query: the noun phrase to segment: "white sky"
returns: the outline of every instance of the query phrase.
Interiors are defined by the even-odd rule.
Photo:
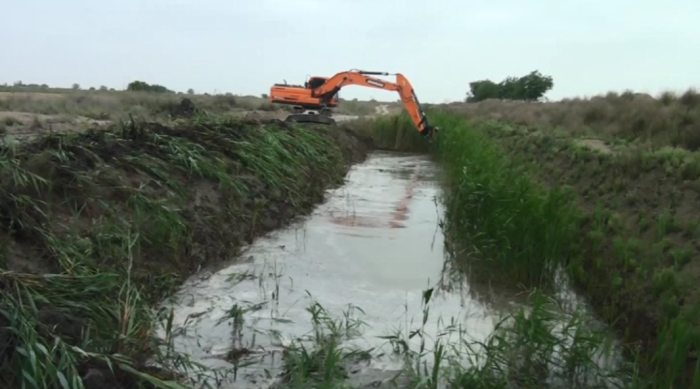
[[[436,102],[463,100],[469,82],[486,78],[498,81],[509,75],[520,76],[536,69],[554,77],[555,87],[547,96],[554,99],[628,89],[655,94],[663,90],[681,90],[700,85],[700,0],[501,0],[483,1],[459,0],[0,0],[0,84],[18,81],[67,87],[76,82],[84,87],[105,85],[119,89],[136,79],[183,91],[191,87],[202,93],[266,94],[274,82],[302,83],[307,75],[329,75],[352,68],[403,73],[411,80],[421,101]],[[393,93],[348,86],[341,94],[345,98],[397,100]]]

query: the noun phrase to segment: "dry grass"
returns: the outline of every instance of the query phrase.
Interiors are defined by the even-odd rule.
[[[248,110],[274,110],[278,109],[264,99],[255,96],[213,95],[189,95],[170,93],[157,93],[114,91],[63,91],[55,93],[17,92],[0,92],[0,111],[7,111],[42,114],[47,115],[61,115],[80,116],[98,120],[115,120],[128,118],[130,115],[151,118],[167,113],[172,106],[176,105],[184,98],[190,98],[199,108],[216,113],[223,113]]]
[[[466,114],[468,117],[501,120],[545,130],[564,130],[576,136],[596,136],[606,138],[619,138],[648,145],[652,148],[667,146],[682,147],[691,150],[700,150],[700,94],[692,88],[682,94],[666,92],[655,98],[649,95],[627,92],[620,94],[614,92],[590,98],[581,98],[565,99],[559,102],[543,103],[488,100],[477,104],[455,103],[446,106],[451,110]]]
[[[267,98],[247,95],[243,96],[234,95],[229,93],[214,95],[120,91],[55,89],[47,88],[16,88],[0,86],[0,111],[38,114],[45,115],[61,115],[69,117],[83,117],[95,120],[106,120],[117,121],[132,116],[150,120],[161,119],[168,114],[170,108],[177,104],[184,98],[189,98],[199,108],[210,113],[223,114],[253,111],[291,111],[291,107],[271,104]],[[343,100],[335,112],[341,114],[363,116],[375,114],[378,106],[383,105],[393,108],[400,107],[397,103],[385,103],[374,101]]]

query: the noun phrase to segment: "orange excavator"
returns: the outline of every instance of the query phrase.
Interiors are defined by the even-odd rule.
[[[337,107],[339,102],[338,92],[345,86],[355,85],[392,91],[397,91],[417,129],[425,136],[432,136],[438,129],[430,125],[427,118],[420,105],[414,90],[407,78],[399,73],[395,74],[397,82],[391,82],[369,76],[388,76],[392,74],[384,72],[373,72],[357,70],[351,70],[339,73],[329,78],[325,77],[312,77],[303,85],[276,84],[272,86],[269,98],[271,103],[278,104],[286,104],[294,107],[295,114],[288,116],[287,121],[320,123],[325,124],[336,124],[331,116],[332,108]]]

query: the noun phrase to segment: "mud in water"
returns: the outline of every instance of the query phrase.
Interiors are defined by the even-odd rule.
[[[313,331],[309,306],[317,302],[333,316],[354,313],[367,324],[361,336],[350,342],[361,349],[373,349],[373,360],[354,370],[348,381],[355,386],[376,385],[393,377],[402,367],[402,361],[391,358],[391,346],[381,337],[417,327],[423,319],[422,302],[424,289],[435,288],[425,333],[437,333],[446,321],[457,320],[472,340],[483,340],[492,332],[497,321],[521,301],[518,296],[499,295],[482,286],[475,292],[463,278],[456,280],[449,275],[443,250],[443,236],[439,226],[442,210],[438,167],[428,156],[377,152],[349,172],[346,185],[329,193],[327,200],[304,222],[256,241],[235,264],[214,273],[205,273],[191,278],[174,298],[175,325],[182,329],[175,342],[177,350],[210,367],[232,368],[234,359],[240,366],[236,378],[228,377],[221,387],[252,388],[269,387],[282,369],[281,353],[285,346]],[[235,330],[236,323],[226,317],[233,307],[244,310],[242,326]]]

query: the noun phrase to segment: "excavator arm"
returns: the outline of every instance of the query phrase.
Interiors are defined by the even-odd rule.
[[[337,74],[326,80],[326,82],[312,90],[312,96],[319,98],[323,104],[328,104],[332,98],[336,95],[339,90],[348,85],[355,85],[391,91],[397,91],[414,124],[423,136],[432,136],[438,129],[430,125],[426,116],[422,109],[412,86],[406,77],[399,73],[396,74],[396,83],[369,76],[374,75],[388,76],[390,73],[378,72],[356,71],[345,71]]]

